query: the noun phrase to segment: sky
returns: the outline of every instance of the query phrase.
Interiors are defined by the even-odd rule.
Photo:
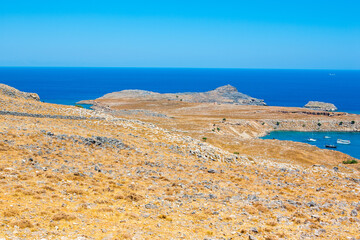
[[[230,1],[194,0],[153,0],[149,1],[135,0],[128,1],[96,0],[63,0],[59,1],[39,0],[0,0],[0,66],[105,67],[183,67],[206,68],[262,68],[295,69],[360,69],[360,1],[356,0],[245,0]]]

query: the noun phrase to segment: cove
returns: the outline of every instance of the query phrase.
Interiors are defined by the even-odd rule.
[[[338,148],[329,150],[336,150],[347,154],[355,158],[360,159],[360,132],[309,132],[287,131],[274,131],[260,139],[274,139],[291,141],[307,143],[318,147],[323,149],[327,149],[324,145],[334,145]],[[337,139],[350,140],[351,144],[347,145],[337,144]],[[317,140],[314,142],[309,142],[308,140],[309,138]],[[329,137],[331,138],[324,138]]]

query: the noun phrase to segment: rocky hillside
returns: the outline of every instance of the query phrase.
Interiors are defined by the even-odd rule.
[[[245,94],[241,93],[234,87],[230,85],[226,85],[215,89],[211,91],[207,92],[198,93],[194,92],[169,94],[171,93],[163,94],[154,92],[139,90],[124,90],[119,92],[115,92],[107,94],[97,100],[112,99],[117,99],[136,98],[156,100],[166,100],[181,101],[195,103],[214,103],[229,104],[252,105],[266,105],[263,100],[253,98]],[[88,103],[83,101],[79,103]]]
[[[32,93],[22,92],[14,88],[4,84],[0,84],[0,94],[14,98],[21,98],[26,99],[39,101],[40,99],[40,98],[37,93]]]
[[[242,153],[232,153],[177,132],[163,129],[153,124],[118,118],[99,112],[73,107],[50,104],[19,98],[0,93],[1,108],[11,113],[0,115],[0,238],[13,239],[250,239],[359,239],[360,183],[359,172],[342,164],[330,168],[319,164],[305,167],[294,162],[282,163],[270,158],[252,157]]]

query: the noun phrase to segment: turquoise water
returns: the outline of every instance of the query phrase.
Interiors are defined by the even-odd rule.
[[[285,131],[275,131],[261,139],[271,139],[286,140],[306,143],[317,146],[317,147],[325,149],[325,144],[336,145],[338,149],[330,149],[340,151],[349,155],[355,158],[360,159],[360,132],[307,132]],[[348,145],[342,145],[336,143],[337,139],[350,140],[352,144]],[[315,142],[308,142],[307,139],[312,138],[318,140]],[[329,136],[329,139],[324,138],[325,136]]]

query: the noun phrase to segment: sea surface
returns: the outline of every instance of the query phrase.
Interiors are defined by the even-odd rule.
[[[234,86],[241,92],[257,98],[264,99],[268,105],[281,106],[293,106],[300,107],[305,105],[310,100],[316,100],[334,103],[340,111],[344,111],[360,113],[360,71],[330,70],[278,70],[256,69],[213,69],[179,68],[32,68],[0,67],[0,82],[10,85],[23,91],[34,92],[38,93],[43,101],[52,103],[71,104],[81,100],[95,99],[107,93],[127,89],[139,89],[165,93],[209,91],[223,85],[230,84]]]
[[[42,101],[53,103],[73,105],[78,101],[98,98],[107,93],[129,89],[137,89],[153,91],[163,93],[190,92],[199,92],[208,91],[227,84],[231,84],[241,92],[257,98],[264,99],[268,105],[277,106],[290,106],[301,107],[311,100],[321,101],[333,103],[338,107],[339,111],[343,111],[360,114],[360,70],[279,70],[257,69],[207,69],[185,68],[33,68],[11,67],[0,67],[0,83],[4,83],[23,91],[38,93]],[[313,144],[323,148],[326,143],[338,138],[348,139],[352,140],[352,144],[348,146],[339,146],[337,149],[360,159],[360,135],[356,133],[327,133],[332,136],[331,140],[324,140],[321,133],[278,132],[274,132],[268,137],[283,140],[303,141],[310,137],[319,139]]]
[[[291,141],[302,142],[317,146],[317,147],[325,149],[327,144],[337,146],[337,149],[329,149],[331,150],[335,150],[343,152],[355,158],[360,159],[360,132],[307,132],[285,131],[274,131],[261,139],[272,139],[274,138],[280,140],[286,140]],[[337,144],[337,139],[349,140],[352,142],[349,145]],[[309,142],[308,139],[311,138],[317,141],[315,142]],[[326,136],[331,138],[323,138]]]

